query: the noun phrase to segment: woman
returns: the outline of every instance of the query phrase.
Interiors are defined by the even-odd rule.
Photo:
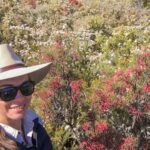
[[[50,68],[51,63],[42,64],[29,67],[26,67],[24,63],[14,52],[11,47],[7,44],[2,44],[0,47],[0,150],[29,150],[27,149],[34,150],[52,150],[52,145],[49,137],[42,125],[41,120],[36,113],[28,109],[30,104],[32,95],[34,91],[34,86],[44,78],[48,72]]]

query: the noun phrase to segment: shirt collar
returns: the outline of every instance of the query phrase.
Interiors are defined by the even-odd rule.
[[[30,145],[32,145],[32,141],[31,139],[33,131],[34,122],[33,121],[34,119],[39,118],[39,124],[40,122],[42,125],[41,117],[40,119],[39,117],[36,113],[31,110],[27,110],[23,121],[24,130],[26,135],[27,140]],[[8,125],[1,123],[0,124],[1,128],[5,131],[8,136],[14,140],[20,143],[24,142],[23,137],[21,131],[14,128]]]

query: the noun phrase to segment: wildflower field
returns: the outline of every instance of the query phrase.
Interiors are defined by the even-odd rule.
[[[12,45],[17,53],[30,65],[52,61],[53,63],[49,74],[43,82],[37,85],[31,106],[42,118],[47,131],[53,141],[54,150],[150,150],[150,0],[10,0],[0,0],[0,43],[8,43]]]

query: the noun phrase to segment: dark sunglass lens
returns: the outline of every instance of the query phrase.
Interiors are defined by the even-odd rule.
[[[16,97],[17,91],[18,90],[14,87],[5,87],[7,88],[0,89],[0,95],[1,99],[5,100],[3,101],[8,101],[12,100]]]
[[[34,85],[31,81],[27,81],[21,85],[20,89],[21,93],[25,96],[27,96],[31,95],[34,91]]]

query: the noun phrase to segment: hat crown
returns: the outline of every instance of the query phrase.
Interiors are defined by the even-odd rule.
[[[19,58],[13,50],[11,46],[7,44],[0,44],[0,83],[3,80],[12,79],[16,77],[22,76],[24,75],[28,75],[30,79],[36,83],[40,82],[46,75],[49,71],[51,63],[52,62],[37,65],[31,66],[25,66],[25,63]]]
[[[3,68],[8,67],[14,65],[24,65],[23,61],[16,55],[14,51],[13,51],[11,46],[7,44],[1,44],[0,47],[0,68]]]

